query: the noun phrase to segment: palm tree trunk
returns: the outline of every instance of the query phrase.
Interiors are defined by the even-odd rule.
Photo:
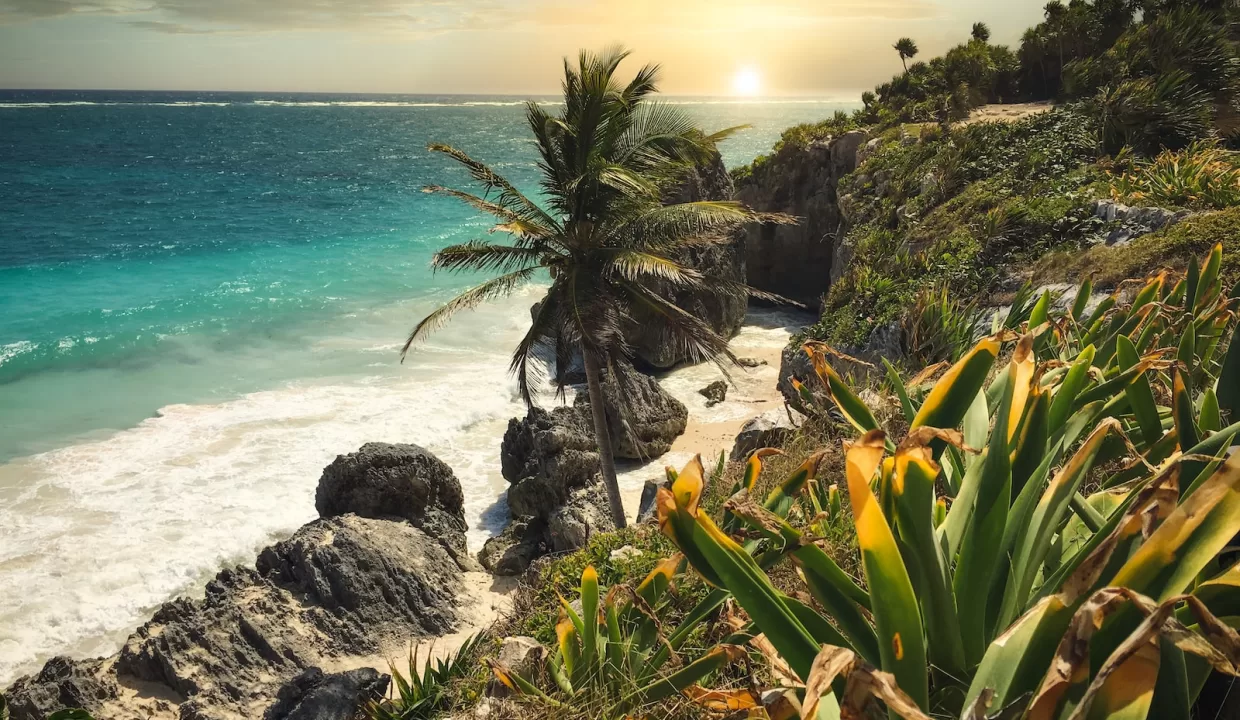
[[[583,344],[582,353],[585,367],[590,404],[598,445],[604,485],[607,493],[612,519],[618,529],[626,526],[626,516],[619,490],[612,445],[606,417],[605,398],[601,384],[599,366],[596,358]]]
[[[907,63],[905,57],[901,54],[901,59],[904,70],[904,74],[907,75]]]

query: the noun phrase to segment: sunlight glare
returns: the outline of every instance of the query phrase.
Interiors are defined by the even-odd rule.
[[[751,97],[758,95],[761,90],[761,76],[755,68],[747,67],[739,70],[733,78],[733,90],[736,95]]]

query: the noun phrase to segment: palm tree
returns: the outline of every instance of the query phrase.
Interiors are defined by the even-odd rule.
[[[664,205],[660,198],[690,163],[705,159],[718,141],[738,128],[706,136],[678,108],[647,99],[657,91],[658,66],[647,65],[625,86],[615,78],[616,69],[629,53],[620,47],[598,54],[582,51],[576,69],[565,59],[564,109],[554,116],[535,103],[527,103],[526,116],[538,150],[545,209],[496,172],[457,149],[436,143],[428,147],[462,164],[482,190],[480,195],[433,185],[423,190],[456,198],[499,220],[493,230],[509,235],[509,245],[479,240],[444,248],[434,255],[433,268],[458,272],[482,272],[496,275],[439,307],[412,330],[401,356],[457,312],[504,296],[548,271],[551,282],[545,301],[538,306],[528,332],[514,350],[510,366],[527,405],[534,405],[533,380],[543,376],[539,358],[552,352],[562,360],[579,350],[585,367],[590,406],[612,518],[618,528],[625,525],[601,381],[602,370],[630,356],[622,329],[630,323],[657,324],[690,361],[732,359],[726,340],[702,320],[674,304],[657,287],[732,296],[755,294],[746,285],[706,275],[673,259],[686,249],[724,243],[728,232],[756,220],[785,221],[783,217],[758,214],[733,201],[704,201]],[[557,363],[556,382],[562,392],[564,363]]]
[[[907,73],[907,59],[911,59],[917,55],[919,50],[915,42],[910,38],[905,37],[898,40],[894,47],[897,51],[904,66],[905,75]]]
[[[991,31],[987,24],[983,22],[978,22],[973,24],[971,31],[971,35],[972,39],[983,43],[988,42],[991,36]]]

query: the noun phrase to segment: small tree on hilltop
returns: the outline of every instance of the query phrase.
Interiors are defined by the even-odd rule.
[[[910,38],[905,37],[898,40],[893,47],[897,50],[903,65],[905,74],[908,72],[907,65],[907,60],[913,58],[918,54],[919,50],[915,42]]]

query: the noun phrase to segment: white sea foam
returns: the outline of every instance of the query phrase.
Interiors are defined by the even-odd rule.
[[[474,551],[503,524],[507,512],[501,498],[506,486],[499,469],[499,444],[508,420],[525,412],[508,372],[508,354],[528,320],[528,307],[541,290],[530,289],[530,297],[481,309],[398,367],[394,349],[388,361],[360,371],[374,374],[322,379],[251,394],[215,405],[170,405],[139,425],[103,438],[0,465],[0,587],[21,591],[0,592],[0,688],[56,653],[84,656],[110,653],[159,604],[180,593],[199,592],[203,583],[227,563],[252,563],[256,550],[315,518],[314,492],[321,469],[340,453],[351,452],[367,441],[412,442],[428,447],[454,469],[464,488],[470,545]],[[372,337],[342,337],[319,341],[364,349],[378,344]]]
[[[30,341],[18,341],[18,342],[0,345],[0,365],[21,355],[29,352],[37,348],[36,344]]]

